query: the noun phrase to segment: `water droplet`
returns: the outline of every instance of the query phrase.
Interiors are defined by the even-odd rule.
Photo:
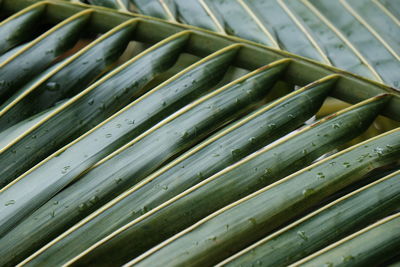
[[[331,126],[335,129],[341,128],[339,127],[341,126],[337,123],[336,123]]]
[[[344,166],[347,168],[351,167],[351,164],[348,162],[344,162],[343,165]]]
[[[308,241],[308,237],[306,235],[304,231],[298,231],[297,233],[299,237],[303,239],[304,241]]]
[[[63,174],[67,173],[67,172],[70,168],[70,166],[67,166],[63,167],[63,168],[61,172]]]
[[[87,103],[90,105],[92,105],[94,103],[94,99],[89,99]]]
[[[111,135],[113,134],[109,133],[104,136],[107,138],[109,138],[113,136]]]
[[[118,185],[121,181],[122,183],[122,178],[115,178],[114,180]]]
[[[187,131],[185,131],[181,136],[182,139],[184,139],[188,137],[189,136],[189,132]]]
[[[141,208],[141,213],[144,214],[150,210],[145,206],[143,206],[142,210]]]
[[[314,189],[308,188],[310,189],[304,189],[302,192],[303,196],[306,197],[307,197],[315,193]]]
[[[366,157],[368,157],[369,154],[365,154],[361,155],[358,159],[358,162],[362,162]]]
[[[121,128],[122,126],[122,124],[118,124],[117,123],[116,128]]]
[[[56,91],[60,89],[60,85],[58,83],[54,82],[48,82],[46,85],[47,90],[52,91]]]
[[[92,196],[89,201],[91,204],[94,204],[98,202],[99,200],[98,196],[94,195],[96,196]]]
[[[256,219],[254,218],[249,218],[248,220],[251,224],[256,225],[257,223]]]
[[[45,52],[46,54],[50,54],[54,52],[54,50],[52,49],[47,50]]]
[[[165,107],[166,106],[166,102],[164,102],[166,101],[162,102],[162,106]]]
[[[168,190],[168,186],[167,185],[163,185],[162,188],[164,190]]]
[[[322,172],[318,172],[320,173],[317,173],[317,178],[322,179],[326,178],[325,177],[325,176]]]
[[[374,151],[379,157],[383,155],[384,149],[380,147],[376,147],[374,150]]]
[[[235,149],[231,151],[231,153],[233,158],[237,158],[240,154],[240,149]]]
[[[272,169],[271,168],[267,168],[264,170],[264,174],[267,175],[268,175],[272,174]]]
[[[79,211],[84,211],[86,208],[86,204],[85,203],[81,203],[81,205],[80,203],[78,207]]]
[[[252,138],[249,138],[250,143],[255,144],[256,142],[255,143],[256,139],[255,137],[250,137]]]
[[[103,60],[103,58],[97,58],[96,61],[99,62]]]
[[[55,201],[54,200],[53,205],[58,205],[59,203],[59,201]]]
[[[293,114],[289,114],[288,117],[292,119],[296,118],[295,117]]]
[[[208,238],[208,239],[212,241],[216,241],[217,237],[216,239],[216,236],[212,236]]]
[[[355,258],[351,255],[347,255],[349,256],[343,256],[343,262],[348,262],[354,259]]]
[[[3,205],[7,206],[15,204],[15,200],[10,200],[8,201]]]
[[[50,212],[50,217],[53,218],[55,217],[55,211],[54,210]]]

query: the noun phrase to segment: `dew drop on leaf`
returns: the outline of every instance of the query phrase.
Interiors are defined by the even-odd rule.
[[[309,189],[304,189],[302,192],[303,196],[306,197],[307,197],[315,193],[314,189],[308,188]]]
[[[303,239],[304,241],[308,241],[308,237],[306,235],[304,231],[298,231],[297,233],[299,237]]]
[[[47,90],[52,91],[56,91],[60,89],[60,85],[58,83],[54,82],[50,82],[46,84],[46,86]]]
[[[8,201],[3,205],[7,206],[15,204],[15,200],[10,200]]]

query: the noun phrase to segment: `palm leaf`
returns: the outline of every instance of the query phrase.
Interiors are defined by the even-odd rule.
[[[309,255],[313,252],[328,245],[354,231],[367,226],[372,222],[395,211],[399,201],[400,172],[398,171],[363,187],[335,201],[328,204],[312,214],[299,220],[279,231],[261,240],[219,264],[220,265],[234,266],[251,263],[255,264],[260,263],[267,265],[282,266],[286,266]]]
[[[375,223],[396,211],[398,204],[398,171],[379,179],[399,167],[399,148],[400,94],[393,88],[398,86],[398,5],[382,0],[295,1],[217,0],[88,1],[114,9],[83,4],[76,1],[3,0],[0,7],[0,224],[0,261],[3,266],[24,265],[44,266],[101,264],[106,265],[169,265],[256,264],[281,265],[337,261],[337,255],[352,251],[346,262],[389,263],[397,259],[398,243],[386,233],[394,229],[390,223],[394,217]],[[157,18],[126,12],[134,10]],[[389,252],[394,258],[378,257]],[[379,234],[375,241],[364,242]]]
[[[395,255],[399,246],[400,226],[400,212],[386,218],[347,237],[316,253],[296,264],[302,264],[305,266],[313,266],[324,263],[335,265],[342,262],[348,265],[377,264],[382,263],[391,258],[394,253]]]
[[[378,81],[383,82],[400,89],[400,81],[397,74],[400,69],[400,51],[399,46],[400,18],[400,6],[396,1],[370,0],[338,0],[330,1],[308,0],[295,1],[285,0],[272,0],[268,1],[254,0],[210,0],[188,1],[173,0],[169,1],[161,0],[142,1],[138,0],[132,0],[137,10],[144,14],[160,18],[177,20],[184,23],[223,33],[233,35],[259,43],[271,46],[338,67]],[[122,6],[114,8],[133,9],[128,3]],[[96,1],[88,1],[94,4],[104,5]]]
[[[332,156],[310,166],[227,206],[191,226],[130,262],[128,265],[136,264],[144,266],[155,263],[160,264],[170,262],[174,265],[184,264],[199,265],[216,263],[228,255],[255,241],[264,234],[305,210],[315,203],[354,180],[360,179],[368,170],[369,160],[373,158],[380,158],[373,163],[379,165],[387,161],[394,161],[399,155],[399,146],[394,149],[390,148],[378,153],[376,152],[384,144],[394,145],[399,137],[398,129],[385,135]],[[103,250],[110,252],[118,247],[121,251],[111,259],[118,259],[123,256],[123,249],[128,252],[125,257],[132,257],[134,252],[138,248],[133,248],[123,240],[130,233],[135,233],[134,226],[129,225],[129,230],[115,232],[112,238],[94,248],[91,252],[84,254],[76,260],[80,263],[94,263],[101,260],[107,260]],[[370,155],[361,161],[355,160],[367,154]],[[145,226],[144,222],[139,222],[138,225]],[[147,229],[152,229],[150,224]],[[296,187],[300,190],[292,190]],[[162,218],[162,214],[156,215]]]

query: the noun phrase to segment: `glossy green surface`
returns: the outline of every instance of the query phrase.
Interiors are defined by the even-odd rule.
[[[115,116],[105,124],[97,127],[95,131],[81,138],[76,144],[64,148],[29,172],[20,177],[16,183],[6,187],[0,195],[0,201],[5,202],[10,198],[17,202],[11,206],[1,206],[0,219],[2,223],[0,232],[4,233],[8,228],[14,226],[16,222],[34,210],[55,193],[67,185],[88,168],[107,155],[123,145],[132,138],[137,136],[163,118],[168,115],[166,108],[170,108],[170,113],[182,106],[193,98],[193,91],[202,87],[195,87],[179,93],[168,92],[168,87],[156,93],[149,93],[150,97],[124,112],[119,116]],[[143,56],[133,59],[114,71],[94,85],[92,90],[68,106],[69,112],[64,111],[59,114],[60,120],[48,120],[43,124],[53,123],[75,114],[82,120],[82,116],[77,110],[83,112],[85,108],[96,112],[87,113],[87,120],[93,123],[100,118],[105,119],[108,112],[117,109],[122,103],[126,103],[133,97],[140,95],[142,87],[155,75],[169,67],[176,59],[187,38],[187,35],[180,35],[154,49],[150,50],[149,53],[144,52]],[[47,131],[48,136],[64,129],[68,127],[71,131],[76,130],[70,124],[57,125],[56,131]],[[53,180],[43,180],[50,172],[53,176]],[[162,105],[163,101],[167,101],[169,96],[171,102],[167,105]],[[33,144],[38,145],[40,139],[36,137]],[[207,85],[213,80],[198,84]],[[82,127],[82,123],[77,122],[77,127]],[[115,87],[113,91],[109,90],[110,86]],[[41,142],[47,142],[44,137]],[[99,140],[104,140],[101,146]],[[158,98],[160,101],[151,101]],[[37,153],[42,150],[33,151]],[[154,58],[158,59],[154,63]],[[133,77],[132,73],[137,73]],[[30,194],[25,194],[29,190]]]
[[[138,26],[136,39],[149,41],[154,43],[170,35],[186,29],[193,29],[192,41],[188,45],[187,49],[191,53],[202,56],[206,55],[231,44],[240,42],[245,44],[233,65],[245,68],[254,69],[279,59],[286,58],[293,58],[295,61],[288,70],[285,77],[287,81],[300,85],[304,85],[310,82],[334,73],[340,73],[342,77],[339,82],[335,84],[334,96],[344,101],[351,103],[355,103],[385,92],[395,95],[388,104],[387,108],[383,112],[384,115],[394,119],[400,122],[400,98],[398,93],[393,89],[386,86],[343,71],[339,69],[300,57],[281,50],[272,49],[269,47],[256,44],[253,42],[231,36],[224,36],[211,32],[203,31],[186,25],[170,23],[156,19],[145,18]],[[96,15],[92,17],[91,29],[99,31],[103,31],[108,30],[129,19],[141,15],[128,14],[126,13],[122,14],[110,9],[106,9],[92,6]],[[56,0],[52,0],[50,6],[46,14],[50,21],[59,21],[88,7],[75,5]],[[8,12],[15,12],[28,5],[32,4],[32,0],[3,0],[2,8]],[[146,1],[151,4],[158,3],[157,1]]]
[[[362,7],[366,1],[337,0],[338,5],[320,1],[316,7],[307,0],[292,1],[276,0],[275,4],[259,0],[203,1],[157,0],[128,2],[117,0],[92,2],[98,4],[112,4],[118,11],[75,1],[2,0],[0,6],[0,27],[10,25],[16,35],[30,23],[32,29],[24,40],[11,39],[0,59],[0,66],[16,62],[69,23],[82,18],[82,26],[77,27],[76,35],[83,38],[71,49],[54,56],[45,67],[37,63],[31,65],[32,77],[14,80],[19,85],[5,94],[0,108],[0,158],[0,258],[3,265],[28,264],[34,265],[89,264],[120,265],[129,261],[146,265],[204,265],[217,263],[264,238],[283,226],[298,219],[311,210],[358,186],[371,181],[369,171],[379,172],[388,164],[398,164],[398,150],[386,152],[393,148],[389,141],[358,157],[355,177],[340,178],[340,165],[329,171],[334,183],[309,189],[307,182],[326,179],[325,170],[316,173],[287,189],[278,190],[270,200],[250,203],[243,212],[245,218],[227,216],[216,222],[215,218],[254,198],[247,196],[266,186],[269,191],[292,178],[279,179],[299,170],[304,174],[311,163],[325,164],[329,155],[353,143],[395,128],[398,124],[376,115],[385,115],[400,121],[400,94],[389,87],[318,62],[279,50],[283,48],[336,66],[340,65],[378,81],[384,72],[397,73],[396,65],[389,69],[384,48],[395,58],[398,26],[383,0],[369,0],[376,9]],[[311,116],[324,114],[334,98],[354,103],[364,102],[311,126],[302,127],[302,123]],[[342,237],[383,216],[396,205],[391,202],[385,210],[381,203],[379,211],[354,218],[354,227],[342,216]],[[161,11],[170,22],[126,12],[126,7],[136,9],[135,4],[148,5],[150,11]],[[276,49],[224,34],[237,31],[247,36],[268,40]],[[298,230],[289,245],[308,238],[313,230],[324,235],[317,226],[306,231]],[[371,52],[368,45],[379,46],[379,53],[369,56],[379,63],[375,66],[362,54]],[[362,53],[355,45],[365,45],[355,32],[359,28],[368,41]],[[314,241],[315,247],[300,251],[308,255],[327,245]],[[183,21],[212,29],[220,34],[175,22]],[[45,7],[36,20],[29,12],[41,5]],[[299,189],[306,200],[290,199]],[[265,99],[266,93],[276,78],[280,79]],[[354,163],[348,160],[342,163],[346,171]],[[215,225],[203,236],[203,225]],[[102,54],[111,58],[107,63],[99,59]],[[197,237],[206,243],[192,246]],[[307,88],[285,95],[307,83]],[[240,76],[239,82],[220,88]],[[323,109],[315,114],[328,94]],[[380,59],[387,67],[378,70]],[[341,14],[328,14],[333,10],[342,10]],[[283,96],[271,106],[265,104]],[[391,95],[373,98],[383,92]],[[338,239],[314,239],[333,242]],[[92,62],[84,64],[81,56]],[[111,39],[110,45],[99,44]],[[226,227],[219,232],[219,223]],[[396,75],[386,78],[388,83]],[[368,133],[360,134],[369,126]],[[121,40],[112,40],[120,34]],[[334,157],[343,157],[339,151]],[[126,47],[122,57],[116,59]],[[331,226],[327,231],[336,232]]]
[[[215,264],[236,252],[246,247],[285,223],[299,215],[331,194],[360,179],[372,169],[397,160],[400,154],[400,138],[399,129],[390,133],[355,147],[350,148],[342,153],[334,155],[259,191],[215,213],[208,218],[187,229],[153,251],[148,253],[141,262],[131,261],[139,266],[150,266],[154,263],[161,264],[189,264],[193,266],[201,266],[205,264]],[[96,257],[106,258],[117,246],[120,250],[117,255],[122,255],[122,244],[129,248],[126,253],[131,255],[136,249],[128,244],[136,243],[132,237],[139,237],[138,233],[145,232],[149,233],[150,229],[158,228],[159,233],[166,227],[163,223],[161,229],[157,225],[147,224],[148,228],[144,228],[146,221],[142,221],[106,242],[82,259],[78,263],[98,262]],[[174,218],[177,211],[169,214],[168,218],[163,217],[161,211],[153,215],[153,222],[163,218],[170,220]],[[181,203],[180,210],[195,203],[186,201]],[[221,192],[225,195],[227,190],[232,190],[231,186],[224,184],[228,189]],[[178,221],[182,222],[182,216]]]
[[[176,60],[187,37],[181,37],[162,48],[140,57],[134,58],[128,63],[115,70],[85,90],[80,94],[53,112],[51,117],[36,124],[34,128],[24,134],[21,139],[16,141],[1,154],[2,161],[1,180],[1,185],[4,186],[33,165],[39,162],[44,156],[54,152],[69,141],[71,141],[71,137],[76,137],[89,130],[144,93],[142,87],[156,75],[170,67]],[[130,23],[125,30],[132,30]],[[68,121],[68,125],[62,122]],[[42,145],[51,143],[45,147]],[[114,88],[114,90],[109,90],[109,88]]]
[[[59,101],[63,99],[72,97],[82,91],[113,63],[116,61],[123,52],[133,33],[133,27],[127,27],[108,36],[105,36],[93,42],[93,46],[80,52],[80,55],[74,55],[62,61],[43,72],[38,76],[20,89],[0,107],[0,130],[8,128],[16,123],[48,108]]]
[[[372,227],[368,227],[366,231],[360,232],[353,238],[325,251],[321,254],[303,263],[302,266],[319,266],[325,264],[336,266],[360,266],[373,265],[378,266],[399,254],[400,238],[400,214],[397,213],[383,220],[386,222],[377,223]]]
[[[274,145],[266,147],[254,154],[218,173],[199,184],[189,189],[163,208],[155,209],[144,215],[142,220],[132,225],[128,229],[92,251],[79,261],[83,263],[110,262],[122,263],[130,258],[137,256],[176,233],[182,230],[215,211],[295,171],[299,170],[336,146],[353,138],[366,129],[379,111],[385,102],[381,97],[375,100],[339,116],[335,116],[323,123],[318,123]],[[315,86],[325,87],[331,84],[333,80],[329,80]]]
[[[10,49],[22,43],[30,38],[34,32],[32,25],[36,25],[40,18],[40,16],[44,14],[45,4],[41,4],[22,12],[18,15],[14,17],[2,22],[0,26],[0,55],[6,52]]]
[[[269,266],[287,266],[348,235],[394,212],[400,205],[400,171],[379,180],[372,185],[368,185],[356,193],[355,192],[341,198],[340,202],[324,207],[311,217],[302,219],[280,233],[269,236],[254,245],[241,252],[220,265],[233,266],[249,266],[262,263],[261,264]]]
[[[170,158],[186,150],[202,139],[228,122],[236,118],[265,97],[269,89],[280,75],[284,65],[257,73],[247,79],[242,79],[207,95],[171,116],[145,133],[142,138],[135,139],[123,149],[90,171],[73,184],[55,196],[31,215],[20,229],[14,229],[16,234],[22,233],[21,229],[42,227],[44,233],[32,232],[35,236],[30,238],[38,242],[45,236],[44,244],[63,231],[147,176],[158,168]],[[48,216],[49,208],[53,210],[53,216]],[[51,225],[52,230],[50,232],[47,225]],[[62,260],[54,256],[53,260]],[[5,235],[4,240],[10,239]],[[61,264],[52,262],[48,264]],[[58,202],[55,207],[53,202]],[[16,249],[21,247],[16,245]]]
[[[62,22],[50,30],[29,43],[28,45],[19,51],[13,56],[4,61],[0,65],[0,101],[4,102],[5,98],[16,91],[21,86],[35,76],[48,67],[56,57],[74,45],[78,39],[82,29],[90,16],[90,13],[86,12],[73,18],[70,18],[69,21]]]
[[[152,175],[144,180],[144,185],[133,191],[126,197],[86,224],[81,225],[79,229],[71,233],[60,242],[48,249],[45,253],[48,257],[62,261],[67,260],[79,253],[82,248],[86,248],[126,223],[138,217],[143,213],[153,208],[209,176],[226,167],[290,131],[309,117],[318,109],[329,90],[321,88],[306,88],[306,90],[298,91],[289,96],[270,105],[266,105],[239,121],[228,126],[215,135],[201,143],[169,164],[157,175]],[[22,238],[19,234],[32,227],[36,228],[35,235],[40,233],[40,229],[46,232],[46,227],[35,227],[31,217],[5,237],[18,247],[28,235]],[[294,119],[283,114],[299,113]],[[133,207],[143,207],[147,209],[138,211]]]

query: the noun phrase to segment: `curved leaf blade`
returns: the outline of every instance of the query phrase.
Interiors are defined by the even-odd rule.
[[[76,14],[60,23],[34,40],[29,43],[12,56],[8,58],[0,64],[0,99],[4,100],[5,97],[49,66],[54,59],[62,53],[73,46],[78,39],[82,29],[90,17],[92,11],[89,9]]]
[[[366,226],[383,217],[390,215],[400,204],[400,170],[349,194],[306,216],[286,227],[261,240],[217,265],[222,266],[234,266],[260,263],[270,266],[287,266],[340,239],[353,232]]]
[[[107,255],[112,256],[114,262],[121,263],[129,257],[136,256],[200,219],[230,203],[301,168],[310,163],[324,153],[332,149],[336,145],[352,138],[367,128],[382,107],[385,102],[381,97],[354,108],[341,115],[306,128],[294,135],[262,149],[248,157],[210,177],[161,205],[121,228],[126,228],[129,224],[129,229],[109,240],[78,260],[80,262],[95,262],[100,259],[106,261],[112,258],[106,259],[100,256],[99,251],[107,251]],[[329,86],[332,82],[330,77],[325,80],[321,80],[310,86]],[[140,245],[132,240],[141,240]],[[332,135],[332,128],[336,133]],[[355,129],[354,124],[359,125]],[[335,128],[337,124],[341,125]]]
[[[0,202],[7,202],[10,197],[16,202],[11,206],[0,207],[0,233],[4,233],[11,228],[20,220],[39,207],[55,194],[72,182],[90,167],[101,164],[98,160],[106,161],[112,154],[116,155],[118,150],[124,149],[130,139],[139,138],[144,132],[176,110],[209,90],[212,85],[219,81],[226,69],[227,64],[232,60],[238,47],[231,46],[212,55],[195,64],[190,68],[183,71],[136,100],[114,115],[71,146],[68,151],[63,150],[56,152],[62,157],[50,158],[21,177],[15,182],[7,186],[0,194]],[[147,79],[146,75],[152,76],[155,69],[164,67],[159,60],[155,66],[152,57],[160,59],[161,54],[165,56],[169,67],[171,52],[175,50],[175,60],[187,39],[187,34],[179,34],[159,49],[133,60],[111,74],[113,78],[100,83],[100,87],[108,91],[109,84],[118,81],[125,85],[119,87],[123,94],[123,86],[131,86],[133,91],[143,85],[138,80],[132,79],[132,71],[138,72],[142,81]],[[43,179],[50,171],[54,177],[51,181]],[[101,143],[92,144],[98,140],[108,140]],[[148,62],[147,68],[144,68],[143,62]],[[76,157],[76,151],[80,152],[80,157]],[[123,128],[117,125],[128,125]]]
[[[400,213],[396,213],[354,234],[349,236],[338,242],[295,264],[302,264],[302,266],[314,266],[328,263],[334,265],[342,264],[346,265],[359,266],[366,264],[380,265],[394,256],[399,254],[398,249],[400,245]]]
[[[74,55],[53,66],[41,74],[18,91],[16,94],[0,107],[0,129],[5,129],[16,123],[48,108],[58,101],[67,97],[71,97],[77,94],[98,76],[102,72],[114,62],[115,62],[125,49],[128,42],[129,42],[134,29],[131,27],[123,30],[106,34],[102,36]]]
[[[64,145],[73,140],[73,137],[84,133],[103,121],[130,102],[143,94],[143,86],[156,75],[170,67],[176,60],[181,50],[186,37],[182,37],[163,48],[157,50],[158,46],[149,49],[149,53],[144,52],[113,71],[59,107],[42,120],[2,148],[0,156],[1,174],[0,183],[3,187],[37,163]],[[137,20],[132,20],[120,25],[111,31],[131,31]],[[158,59],[155,62],[153,56]],[[63,123],[68,120],[68,124]]]
[[[49,261],[57,260],[57,264],[68,260],[103,237],[141,215],[144,211],[139,211],[134,207],[144,207],[151,209],[159,205],[198,182],[224,168],[292,130],[316,112],[328,93],[330,88],[305,88],[294,93],[269,105],[260,108],[256,112],[229,126],[197,146],[147,178],[143,182],[127,191],[121,196],[101,208],[82,221],[76,226],[64,233],[43,253],[51,255]],[[22,245],[21,238],[18,233],[26,232],[22,229],[36,229],[35,234],[42,231],[27,220],[4,238],[15,244],[18,243]],[[293,112],[299,112],[296,118],[288,117]],[[274,67],[283,67],[273,63]],[[46,230],[42,223],[41,229]],[[301,107],[301,111],[296,108]],[[231,151],[235,151],[233,156]],[[38,213],[35,213],[37,219]]]
[[[263,99],[269,89],[282,71],[284,64],[276,66],[278,67],[257,72],[248,79],[242,78],[227,85],[203,97],[170,116],[108,157],[73,184],[58,194],[37,210],[30,218],[36,218],[32,221],[28,219],[30,223],[39,224],[43,230],[47,228],[46,236],[48,240],[42,240],[44,244],[81,219],[125,190],[139,181],[162,165],[168,159],[192,146],[197,142],[226,123],[240,115],[247,109]],[[54,208],[53,216],[49,218],[48,213],[48,206]],[[47,223],[51,224],[52,231],[47,227],[42,228]],[[38,234],[37,244],[44,237]],[[16,229],[15,233],[20,234],[20,230]],[[52,204],[58,202],[57,207]]]
[[[6,52],[10,49],[20,44],[28,39],[32,33],[32,25],[37,24],[38,20],[43,13],[46,7],[46,3],[41,2],[30,6],[24,9],[5,20],[0,23],[0,36],[3,36],[0,40],[0,55]]]
[[[177,264],[190,261],[194,265],[200,266],[206,262],[210,264],[218,262],[258,240],[273,230],[319,202],[326,197],[334,193],[355,181],[362,179],[363,175],[375,168],[396,161],[400,154],[400,129],[396,129],[331,156],[289,176],[221,209],[177,234],[173,237],[130,262],[127,266],[135,264],[139,266],[146,266],[155,260],[159,263],[164,260]],[[90,254],[83,257],[78,263],[96,262],[92,257],[101,251],[112,251],[114,241],[118,240],[118,237],[102,244]],[[177,246],[183,250],[176,250]]]

